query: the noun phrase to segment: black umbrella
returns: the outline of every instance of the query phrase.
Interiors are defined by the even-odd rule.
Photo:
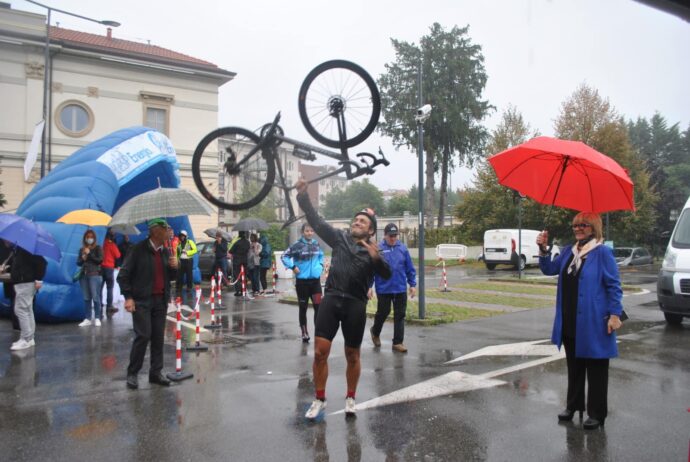
[[[233,228],[234,231],[240,231],[263,230],[268,229],[269,225],[263,220],[256,218],[250,218],[252,217],[242,219],[235,224]]]
[[[217,233],[219,232],[224,239],[229,240],[227,241],[232,240],[232,235],[229,233],[219,228],[209,228],[203,231],[208,237],[215,238]]]

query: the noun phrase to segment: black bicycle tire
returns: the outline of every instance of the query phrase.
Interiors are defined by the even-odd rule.
[[[262,153],[266,159],[267,174],[264,184],[258,193],[249,200],[241,203],[229,203],[221,200],[216,197],[207,189],[203,183],[200,170],[201,158],[207,146],[216,139],[222,136],[237,134],[248,138],[258,145],[261,139],[253,132],[239,127],[222,127],[209,133],[200,141],[195,150],[192,161],[192,172],[194,181],[197,188],[203,197],[210,202],[218,207],[228,210],[244,210],[252,207],[260,203],[268,194],[273,186],[275,178],[275,164],[273,155],[267,155]]]
[[[377,86],[372,77],[360,66],[352,62],[344,60],[332,60],[323,63],[314,68],[307,76],[300,87],[298,98],[298,106],[300,117],[305,128],[312,137],[324,145],[333,148],[339,148],[343,147],[339,140],[333,140],[322,135],[312,124],[306,112],[306,95],[310,86],[317,77],[324,72],[336,68],[343,68],[351,71],[358,75],[366,84],[372,95],[372,113],[368,122],[364,129],[354,137],[346,139],[344,147],[350,148],[359,144],[369,137],[374,130],[378,122],[380,116],[381,106],[380,94]]]

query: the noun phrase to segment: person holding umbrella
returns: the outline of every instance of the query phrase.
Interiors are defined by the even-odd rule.
[[[42,286],[42,280],[45,275],[47,264],[45,258],[39,255],[33,255],[22,248],[3,239],[3,245],[11,249],[13,255],[10,268],[10,279],[14,289],[14,312],[18,320],[20,329],[20,338],[11,345],[10,349],[14,351],[26,349],[35,346],[35,322],[33,310],[33,300],[36,293]]]
[[[240,277],[241,268],[245,267],[245,277],[248,276],[247,272],[248,256],[250,245],[249,241],[246,238],[246,231],[239,231],[237,240],[231,245],[229,250],[232,255],[232,260],[233,276],[236,280],[235,285],[235,291],[234,295],[238,297],[242,295],[242,284]]]
[[[85,327],[92,325],[91,317],[94,312],[94,323],[96,327],[101,327],[102,309],[101,301],[102,291],[102,271],[101,264],[103,260],[103,251],[96,241],[96,235],[93,230],[87,229],[82,238],[82,244],[77,261],[77,265],[82,267],[82,272],[79,280],[83,296],[85,311],[85,318],[78,326]]]
[[[618,355],[615,331],[621,327],[622,293],[617,264],[610,248],[603,245],[602,220],[597,213],[581,212],[573,218],[572,227],[576,243],[570,247],[565,247],[553,261],[548,249],[548,231],[543,231],[537,238],[537,243],[540,247],[540,268],[545,275],[558,275],[557,305],[551,340],[556,346],[565,348],[568,378],[566,409],[558,415],[558,421],[571,421],[575,413],[579,411],[580,419],[585,408],[585,381],[589,382],[586,407],[588,418],[582,426],[586,429],[595,429],[603,425],[607,416],[607,395],[609,360]]]
[[[168,301],[170,297],[170,270],[178,268],[177,258],[164,247],[168,225],[163,217],[148,221],[149,236],[132,247],[126,257],[117,279],[125,299],[125,311],[132,313],[135,338],[132,345],[127,373],[126,386],[130,389],[138,389],[138,372],[142,368],[147,346],[150,342],[150,357],[149,382],[163,386],[170,386],[170,380],[162,374],[162,369],[164,364],[163,355],[164,334]]]

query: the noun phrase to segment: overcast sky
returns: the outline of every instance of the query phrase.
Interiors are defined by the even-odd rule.
[[[350,0],[337,2],[325,0],[198,0],[194,2],[175,0],[112,0],[108,1],[42,0],[50,6],[98,19],[115,20],[123,24],[113,32],[114,37],[151,43],[210,61],[238,76],[220,89],[219,124],[240,126],[253,129],[269,121],[279,109],[283,114],[282,124],[288,136],[308,142],[313,141],[302,127],[297,110],[297,92],[304,77],[314,66],[329,59],[347,59],[362,65],[376,79],[384,70],[384,64],[395,60],[390,37],[417,43],[435,21],[446,27],[470,25],[469,34],[473,42],[482,46],[488,79],[484,97],[498,109],[485,122],[491,130],[508,104],[516,105],[530,125],[545,135],[553,135],[553,122],[561,105],[582,81],[596,88],[625,118],[650,117],[657,111],[685,131],[690,123],[690,23],[631,0],[425,0]],[[356,148],[375,152],[380,144],[393,164],[380,170],[370,179],[381,188],[408,188],[417,182],[417,156],[404,150],[396,151],[388,139],[375,135]],[[54,12],[54,17],[63,27],[104,34],[104,27]],[[467,184],[473,175],[465,168],[453,174],[453,188]],[[45,11],[22,0],[11,0],[13,8],[38,12]]]

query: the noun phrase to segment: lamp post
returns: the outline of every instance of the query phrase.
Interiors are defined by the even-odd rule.
[[[84,16],[48,6],[33,0],[26,0],[27,2],[46,9],[47,10],[46,23],[46,35],[44,47],[44,78],[42,118],[45,123],[43,129],[41,141],[41,153],[40,176],[42,179],[45,175],[46,153],[46,132],[48,124],[48,119],[49,113],[48,109],[49,81],[50,58],[49,54],[50,42],[50,32],[51,14],[53,11],[93,22],[107,26],[114,27],[120,26],[119,22],[107,20],[97,20]]]
[[[424,137],[423,123],[429,118],[432,109],[431,105],[426,105],[422,106],[423,101],[422,90],[422,66],[420,61],[418,73],[418,101],[419,107],[417,110],[415,119],[417,123],[418,137],[418,193],[419,215],[418,250],[419,263],[418,280],[418,315],[420,319],[425,319],[425,265],[424,210],[424,170],[423,147],[423,135]]]

